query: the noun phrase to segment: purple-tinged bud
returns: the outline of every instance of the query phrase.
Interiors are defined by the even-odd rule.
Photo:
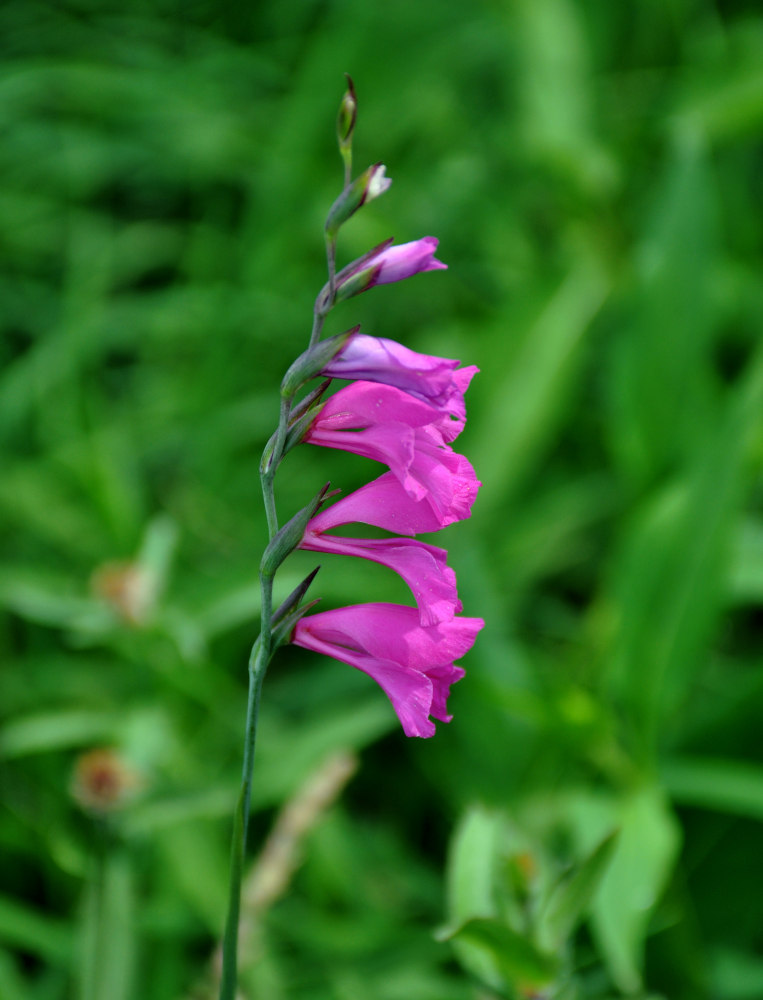
[[[329,236],[335,236],[341,226],[363,205],[384,193],[390,187],[391,179],[385,176],[385,166],[381,164],[374,164],[356,179],[336,200],[330,210],[325,226],[326,231]]]
[[[418,240],[395,246],[389,241],[380,245],[342,270],[336,277],[335,286],[336,290],[335,301],[341,301],[378,285],[399,281],[419,273],[439,269],[446,269],[447,265],[434,257],[439,241],[431,235]],[[327,289],[320,294],[325,297]]]

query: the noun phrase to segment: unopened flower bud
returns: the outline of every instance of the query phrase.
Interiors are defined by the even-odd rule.
[[[337,274],[335,284],[335,298],[331,300],[328,284],[319,295],[317,309],[325,311],[335,302],[344,300],[380,284],[393,283],[426,271],[446,269],[447,265],[438,260],[434,255],[439,244],[436,238],[429,236],[405,244],[393,245],[392,240],[386,241],[349,265]]]
[[[349,86],[341,101],[337,118],[337,138],[340,152],[346,164],[351,160],[352,138],[357,116],[357,103],[353,81],[349,75],[345,74]]]
[[[380,163],[371,166],[362,174],[347,188],[341,194],[334,203],[329,213],[325,227],[328,236],[334,236],[342,225],[363,205],[384,193],[390,187],[391,179],[385,176],[385,165]]]
[[[349,74],[345,74],[348,86],[347,90],[343,96],[338,113],[337,124],[337,136],[340,143],[344,142],[351,138],[353,130],[355,125],[357,113],[357,103],[353,81]]]

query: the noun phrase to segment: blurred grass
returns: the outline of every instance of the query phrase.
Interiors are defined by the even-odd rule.
[[[258,455],[275,422],[279,378],[306,340],[313,298],[323,279],[321,224],[341,180],[332,124],[347,70],[360,94],[356,165],[384,160],[395,185],[342,231],[342,262],[384,239],[436,234],[450,271],[361,296],[332,315],[332,333],[351,325],[480,367],[461,444],[485,482],[471,520],[444,535],[466,611],[488,621],[452,699],[455,720],[431,741],[404,741],[384,696],[354,671],[289,649],[266,680],[253,821],[255,842],[320,760],[337,747],[361,751],[361,771],[302,846],[304,862],[287,894],[264,916],[252,998],[460,999],[483,994],[430,932],[447,918],[442,876],[450,833],[466,809],[487,808],[493,893],[516,858],[533,857],[540,891],[617,827],[621,834],[582,931],[572,936],[555,997],[738,998],[759,995],[762,904],[753,877],[760,860],[762,675],[761,670],[763,391],[760,170],[763,117],[763,19],[753,3],[676,0],[664,5],[575,0],[386,3],[171,4],[8,0],[0,9],[0,324],[0,653],[2,657],[0,998],[42,1000],[84,995],[78,953],[104,830],[71,799],[73,762],[93,745],[115,746],[141,777],[136,797],[107,826],[121,887],[105,910],[114,927],[131,926],[134,996],[200,997],[222,918],[229,823],[238,779],[247,651],[257,627],[256,571],[265,536],[257,476]],[[294,511],[326,480],[348,491],[369,476],[365,462],[308,448],[288,460],[279,478],[280,509]],[[381,568],[325,559],[316,590],[329,603],[406,598]],[[285,595],[313,562],[299,553],[278,580]],[[487,901],[461,919],[499,917]]]

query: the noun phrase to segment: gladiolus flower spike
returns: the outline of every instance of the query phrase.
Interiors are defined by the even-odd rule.
[[[260,632],[251,649],[241,788],[234,823],[228,915],[223,937],[219,1000],[235,1000],[242,872],[245,866],[260,695],[264,678],[277,648],[289,642],[348,664],[372,677],[387,695],[407,736],[431,737],[437,720],[450,722],[447,703],[452,685],[465,675],[456,661],[471,648],[484,621],[462,615],[455,574],[443,549],[411,537],[469,517],[480,484],[470,463],[451,446],[463,430],[466,417],[464,395],[477,369],[452,359],[420,354],[392,340],[367,336],[356,327],[342,334],[323,337],[325,321],[336,304],[374,287],[447,267],[435,256],[439,241],[430,235],[398,246],[388,239],[337,272],[337,242],[344,223],[391,187],[384,164],[376,162],[352,180],[353,143],[358,101],[350,77],[337,119],[337,140],[344,167],[344,185],[329,211],[323,230],[328,280],[316,298],[306,349],[289,368],[281,382],[278,425],[264,448],[259,470],[269,540],[260,563]],[[412,592],[416,606],[360,603],[332,610],[312,611],[319,599],[307,598],[318,569],[306,576],[279,606],[274,609],[274,581],[283,562],[296,549],[347,555],[381,564],[399,575]],[[386,470],[370,483],[336,501],[328,484],[297,512],[282,519],[277,511],[275,478],[282,459],[302,442],[349,451],[381,463]],[[367,525],[391,534],[381,538],[346,537],[331,532],[350,524]],[[327,397],[333,378],[350,383]]]

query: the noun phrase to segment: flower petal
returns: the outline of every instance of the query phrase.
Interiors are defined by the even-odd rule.
[[[453,493],[451,505],[436,509],[428,499],[416,500],[406,493],[397,477],[391,471],[386,473],[331,505],[316,515],[312,522],[314,529],[321,532],[350,523],[363,523],[402,535],[413,535],[437,531],[455,522],[469,517],[471,504],[476,496],[476,489]]]
[[[391,385],[380,384],[369,381],[358,381],[344,387],[327,399],[316,422],[322,427],[345,430],[358,430],[382,424],[401,423],[413,428],[430,428],[443,441],[453,441],[450,416],[429,403]]]
[[[433,625],[439,622],[451,620],[462,607],[457,594],[455,573],[447,564],[447,552],[443,549],[408,538],[380,539],[357,539],[322,534],[314,529],[313,522],[309,522],[299,547],[306,550],[347,555],[364,558],[385,565],[400,575],[410,588],[417,602],[421,625]]]
[[[428,236],[418,240],[399,245],[392,245],[383,250],[373,262],[379,270],[369,286],[399,281],[419,273],[439,269],[447,269],[447,265],[433,257],[440,241],[434,237]]]

